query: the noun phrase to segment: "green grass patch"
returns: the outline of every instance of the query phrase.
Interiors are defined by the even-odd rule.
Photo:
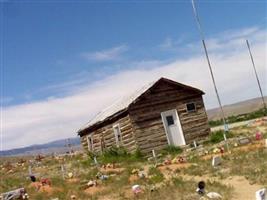
[[[149,177],[150,175],[149,182],[151,184],[153,184],[162,182],[164,180],[164,176],[161,172],[160,170],[155,167],[150,167],[148,173]]]
[[[218,130],[220,131],[212,132],[210,135],[209,142],[213,144],[218,143],[224,140],[224,131],[222,130]],[[226,135],[227,138],[231,138],[234,137],[233,133],[231,132],[227,132]]]
[[[163,149],[161,151],[162,154],[164,155],[171,154],[169,155],[174,155],[181,154],[183,151],[180,147],[172,145],[169,145],[167,146]]]

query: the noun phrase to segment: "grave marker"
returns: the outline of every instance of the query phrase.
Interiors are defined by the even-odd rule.
[[[214,156],[212,160],[212,165],[213,167],[217,167],[217,166],[221,165],[222,161],[221,157],[219,156]]]
[[[154,149],[153,148],[152,153],[155,163],[156,166],[157,164],[157,157]]]
[[[195,140],[194,143],[194,147],[197,148],[197,144]]]
[[[32,168],[30,164],[28,169],[29,175],[32,175]]]
[[[61,165],[61,171],[63,180],[65,177],[65,169],[64,165]]]
[[[239,144],[241,145],[245,145],[251,143],[250,139],[248,138],[242,138],[238,140]]]

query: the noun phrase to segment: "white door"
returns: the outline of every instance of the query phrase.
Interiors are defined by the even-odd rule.
[[[179,117],[176,110],[174,109],[175,110],[171,110],[163,112],[161,114],[165,130],[168,140],[169,145],[173,145],[178,146],[187,144],[185,142],[185,141],[179,118]]]

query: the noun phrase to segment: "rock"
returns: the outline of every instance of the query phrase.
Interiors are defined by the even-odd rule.
[[[153,192],[157,190],[156,186],[155,185],[151,185],[153,186],[150,186],[149,190],[150,188],[150,192]]]
[[[147,174],[143,171],[139,171],[138,174],[139,178],[146,178],[147,176]]]
[[[215,192],[210,192],[206,195],[211,199],[222,199],[222,196],[219,194]]]
[[[68,177],[71,178],[73,178],[73,173],[69,172],[71,173],[68,173]]]
[[[212,160],[212,165],[213,167],[217,167],[217,166],[221,165],[222,161],[221,157],[219,156],[214,156]]]
[[[240,145],[245,145],[251,143],[250,139],[246,137],[244,138],[240,138],[238,141]]]
[[[213,148],[213,153],[216,154],[216,153],[220,153],[220,149],[219,148],[215,148],[214,150]]]
[[[77,199],[75,195],[71,195],[71,200],[76,200]]]
[[[107,180],[109,176],[105,175],[102,175],[98,178],[101,180]]]
[[[264,189],[261,189],[257,191],[256,192],[256,200],[266,200],[266,188],[262,188]]]
[[[140,171],[138,169],[134,169],[130,172],[133,174],[136,174]]]
[[[94,181],[90,180],[87,184],[88,187],[92,187],[97,185],[95,179]]]

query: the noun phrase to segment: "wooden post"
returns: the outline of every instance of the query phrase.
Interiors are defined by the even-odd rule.
[[[157,164],[157,158],[155,150],[153,148],[152,153],[155,163],[155,167]]]
[[[31,176],[32,174],[32,169],[31,165],[29,165],[28,170],[29,175]]]
[[[194,147],[197,148],[197,144],[195,140],[194,143]]]
[[[61,170],[63,181],[65,178],[65,169],[64,165],[61,165]]]

